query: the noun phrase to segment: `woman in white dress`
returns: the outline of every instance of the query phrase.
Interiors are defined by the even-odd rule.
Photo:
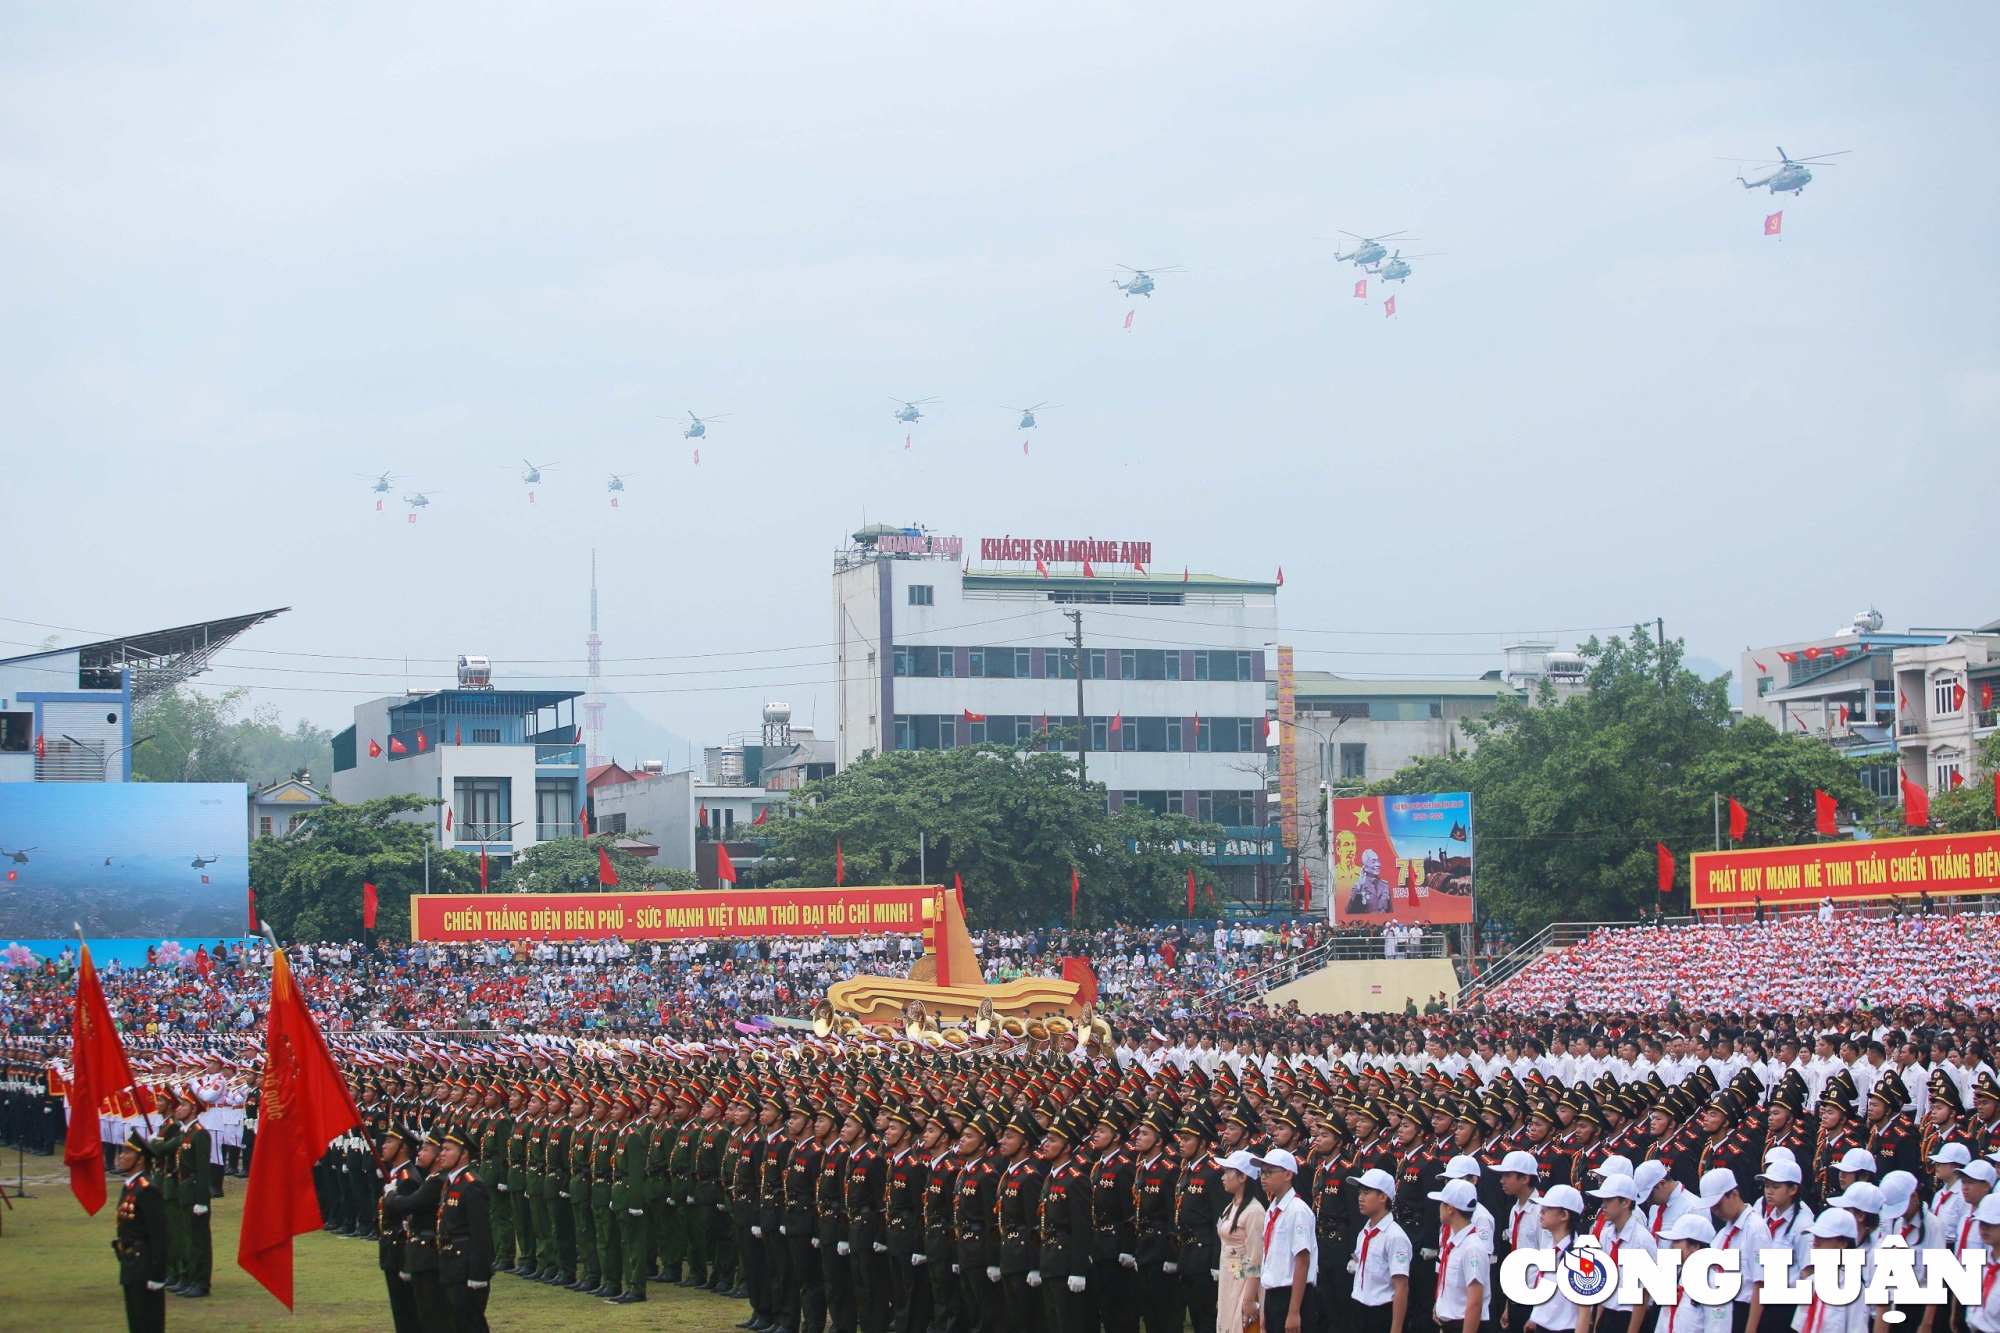
[[[1222,1161],[1222,1181],[1229,1198],[1216,1224],[1221,1246],[1215,1333],[1241,1333],[1257,1324],[1262,1298],[1260,1275],[1263,1257],[1263,1238],[1266,1213],[1257,1169],[1249,1153],[1239,1150]]]

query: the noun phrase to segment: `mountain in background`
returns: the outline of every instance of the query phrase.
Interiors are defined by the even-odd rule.
[[[628,768],[635,768],[641,761],[655,759],[663,761],[667,771],[678,771],[701,763],[701,748],[638,710],[624,698],[612,696],[606,699],[602,745],[604,758],[615,761]]]

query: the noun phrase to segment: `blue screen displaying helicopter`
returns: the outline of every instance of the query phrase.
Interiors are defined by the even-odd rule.
[[[247,788],[242,784],[216,784],[0,782],[0,948],[10,939],[72,938],[79,924],[86,936],[122,938],[241,935],[247,919]]]

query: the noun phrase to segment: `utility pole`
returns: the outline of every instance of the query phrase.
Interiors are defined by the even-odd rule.
[[[1656,647],[1658,651],[1661,686],[1664,694],[1668,684],[1668,675],[1664,655],[1664,624],[1663,617],[1656,617]]]
[[[1086,772],[1086,757],[1089,735],[1084,709],[1084,679],[1086,670],[1080,609],[1064,612],[1072,622],[1073,628],[1071,639],[1074,648],[1077,689],[1077,717],[1078,735],[1077,748],[1080,786],[1087,785]]]

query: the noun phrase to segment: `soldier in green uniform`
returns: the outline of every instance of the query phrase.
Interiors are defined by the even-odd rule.
[[[512,1211],[516,1259],[511,1266],[499,1270],[525,1277],[536,1271],[538,1255],[528,1164],[528,1147],[534,1127],[530,1119],[537,1102],[529,1089],[517,1086],[509,1090],[510,1126],[505,1146],[504,1177],[507,1189],[505,1206]],[[502,1176],[502,1170],[495,1170],[495,1176]]]
[[[210,1236],[210,1169],[211,1143],[209,1131],[199,1123],[201,1104],[193,1090],[184,1089],[179,1096],[178,1114],[182,1127],[176,1146],[172,1168],[174,1178],[176,1207],[182,1211],[183,1259],[183,1281],[178,1294],[190,1298],[208,1297],[211,1279],[212,1255]]]
[[[572,1126],[569,1144],[569,1203],[575,1260],[574,1279],[568,1286],[577,1292],[590,1292],[601,1284],[595,1212],[593,1206],[592,1159],[596,1133],[588,1091],[579,1089],[572,1098],[570,1110]]]
[[[690,1085],[682,1088],[676,1097],[677,1135],[670,1162],[670,1193],[676,1200],[669,1226],[667,1260],[677,1266],[684,1260],[688,1272],[678,1285],[692,1288],[705,1287],[708,1283],[708,1260],[705,1230],[698,1212],[696,1163],[702,1127],[696,1113],[701,1094]]]
[[[630,1091],[620,1095],[622,1124],[614,1146],[614,1183],[612,1189],[612,1215],[616,1218],[622,1254],[622,1293],[611,1299],[616,1303],[636,1303],[645,1300],[650,1264],[647,1224],[647,1164],[651,1139],[651,1127],[642,1116],[648,1104],[644,1091]]]
[[[157,1166],[152,1175],[163,1201],[167,1231],[167,1246],[168,1292],[179,1296],[185,1283],[186,1265],[185,1215],[178,1203],[177,1184],[173,1167],[185,1130],[174,1113],[174,1095],[170,1090],[161,1097],[162,1117],[157,1134],[147,1143],[147,1153]]]
[[[701,1261],[708,1274],[707,1289],[719,1294],[728,1293],[734,1273],[733,1246],[727,1241],[732,1228],[723,1194],[723,1156],[732,1136],[722,1118],[724,1093],[716,1091],[700,1104],[701,1123],[695,1157],[695,1216],[689,1219],[690,1236],[699,1238]]]
[[[761,1323],[761,1273],[758,1239],[751,1231],[759,1226],[761,1165],[763,1141],[754,1124],[758,1097],[755,1087],[747,1079],[734,1084],[727,1115],[732,1127],[725,1184],[730,1211],[730,1239],[737,1262],[737,1285],[730,1295],[752,1300],[753,1322]]]
[[[165,1325],[164,1296],[168,1275],[168,1230],[166,1205],[149,1169],[149,1145],[134,1131],[118,1150],[116,1165],[125,1180],[118,1203],[114,1247],[118,1262],[129,1333],[163,1333]]]
[[[593,1135],[592,1160],[592,1180],[598,1283],[584,1294],[608,1298],[622,1294],[623,1261],[621,1222],[624,1214],[615,1197],[617,1144],[630,1114],[628,1107],[607,1090],[601,1088],[596,1092],[597,1122]]]
[[[547,1151],[548,1201],[556,1243],[556,1270],[550,1284],[571,1287],[578,1277],[578,1253],[572,1191],[572,1158],[581,1132],[574,1114],[560,1103],[560,1090],[551,1090],[551,1111],[552,1121]]]
[[[652,1280],[679,1283],[681,1276],[682,1255],[672,1242],[677,1237],[674,1225],[680,1200],[674,1193],[671,1164],[678,1137],[678,1127],[671,1117],[672,1090],[663,1088],[653,1094],[649,1108],[651,1127],[646,1167],[646,1190],[650,1262],[653,1269]]]
[[[515,1262],[515,1222],[512,1187],[507,1156],[513,1128],[513,1119],[522,1106],[517,1091],[503,1099],[502,1089],[496,1084],[485,1088],[483,1121],[480,1126],[476,1163],[482,1168],[481,1177],[491,1182],[493,1192],[489,1212],[493,1252],[492,1265],[495,1271],[512,1270]]]

